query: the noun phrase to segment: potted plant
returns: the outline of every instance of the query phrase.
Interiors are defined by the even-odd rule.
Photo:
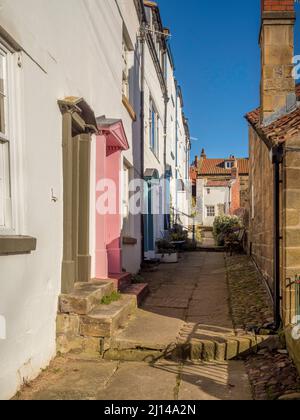
[[[176,251],[175,247],[169,241],[165,240],[161,240],[157,241],[156,245],[157,247],[157,253],[156,257],[163,263],[177,263],[178,261],[178,254]]]

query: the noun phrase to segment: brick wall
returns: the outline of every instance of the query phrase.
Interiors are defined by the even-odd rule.
[[[262,0],[262,11],[294,11],[294,6],[295,0]]]

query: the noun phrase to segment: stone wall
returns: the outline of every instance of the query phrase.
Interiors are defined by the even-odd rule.
[[[273,166],[270,157],[270,153],[266,145],[259,138],[250,126],[249,139],[250,137],[250,167],[249,190],[249,243],[248,241],[249,250],[261,271],[268,281],[272,290],[273,288],[273,222],[274,218],[273,211]]]
[[[249,204],[249,176],[247,175],[242,175],[238,178],[240,178],[240,206],[243,208],[247,208]]]
[[[286,143],[286,149],[284,161],[283,194],[283,218],[284,222],[283,237],[283,273],[282,277],[283,285],[283,317],[286,325],[293,323],[295,315],[300,315],[300,308],[295,309],[295,287],[287,288],[286,285],[290,283],[290,279],[295,281],[295,276],[300,276],[300,149],[300,134]]]

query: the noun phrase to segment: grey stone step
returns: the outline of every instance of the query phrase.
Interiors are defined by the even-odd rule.
[[[96,356],[100,357],[104,351],[110,348],[110,340],[120,329],[124,328],[135,314],[137,309],[137,301],[135,296],[129,295],[122,295],[119,301],[113,302],[108,305],[101,304],[94,308],[88,315],[66,314],[58,313],[57,322],[57,352],[61,354],[66,354],[70,352],[80,354]]]
[[[138,310],[137,316],[128,326],[128,327],[113,337],[110,348],[106,351],[104,357],[108,360],[137,361],[145,361],[150,362],[159,359],[172,359],[178,361],[225,361],[235,359],[251,352],[255,352],[260,348],[271,338],[267,337],[250,335],[240,336],[236,336],[233,330],[226,333],[212,331],[212,332],[205,335],[201,334],[199,330],[193,334],[184,322],[174,318],[170,318],[146,311]]]
[[[122,295],[120,300],[112,303],[109,305],[99,305],[91,312],[86,316],[82,316],[80,319],[80,326],[79,331],[81,336],[100,338],[111,338],[119,329],[127,324],[131,316],[134,315],[137,309],[137,301],[135,296],[127,295]]]
[[[62,294],[59,299],[59,312],[65,314],[69,314],[86,315],[94,309],[98,305],[99,305],[103,297],[109,295],[113,292],[114,288],[114,283],[109,281],[96,281],[89,283],[79,283],[75,284],[74,290],[69,294]]]

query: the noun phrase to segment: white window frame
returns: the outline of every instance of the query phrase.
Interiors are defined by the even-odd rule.
[[[122,77],[122,93],[129,101],[130,97],[130,89],[129,62],[129,53],[130,51],[126,42],[125,38],[123,36],[122,49],[122,58],[123,62]]]
[[[0,37],[0,48],[1,54],[4,54],[6,59],[6,73],[7,77],[6,84],[6,108],[5,112],[6,124],[6,129],[5,136],[0,134],[1,139],[5,141],[8,146],[7,163],[10,171],[6,171],[9,178],[6,182],[7,188],[9,187],[9,195],[6,199],[7,203],[5,210],[5,224],[0,227],[0,235],[9,236],[24,234],[22,230],[24,227],[24,208],[21,209],[21,203],[24,202],[23,190],[22,165],[22,149],[20,141],[20,135],[22,131],[23,122],[21,118],[21,103],[20,98],[23,93],[19,77],[18,56],[21,60],[21,53],[17,53],[2,42]]]
[[[12,220],[12,207],[11,184],[11,169],[10,158],[11,140],[10,135],[9,112],[9,96],[10,92],[9,87],[9,79],[10,75],[9,66],[9,52],[5,47],[0,44],[1,66],[3,65],[4,88],[3,91],[4,128],[3,132],[0,131],[0,209],[0,234],[6,233],[11,230],[13,225]]]
[[[211,205],[207,205],[209,206],[206,206],[206,217],[216,217],[216,210],[215,206]]]
[[[154,154],[159,161],[159,152],[160,130],[160,118],[156,107],[154,102],[152,98],[150,98],[149,115],[149,145],[151,150]],[[153,125],[153,121],[154,123],[154,128]]]
[[[225,161],[225,169],[230,170],[232,169],[233,165],[234,164],[230,161]]]
[[[123,225],[122,232],[124,237],[132,237],[133,235],[132,229],[133,229],[132,215],[130,211],[130,183],[132,179],[132,173],[133,169],[131,165],[124,159],[123,164],[123,169],[122,180],[123,184],[122,193],[122,205]]]

